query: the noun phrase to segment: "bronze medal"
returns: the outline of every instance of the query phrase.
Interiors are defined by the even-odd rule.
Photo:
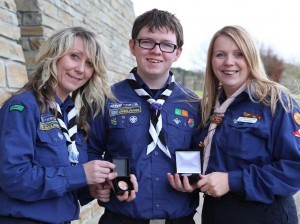
[[[199,144],[199,148],[203,149],[205,146],[204,142],[202,141],[200,141]]]
[[[220,125],[222,122],[222,116],[219,114],[213,114],[210,118],[210,122],[215,124]]]

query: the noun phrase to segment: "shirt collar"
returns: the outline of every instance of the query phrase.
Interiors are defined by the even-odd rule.
[[[62,111],[64,107],[65,109],[67,108],[74,107],[74,103],[70,96],[67,97],[63,103],[62,100],[57,96],[55,96],[55,99],[56,101],[59,105]]]
[[[247,87],[241,92],[243,93],[241,93],[236,97],[235,101],[243,100],[245,96],[246,97],[249,97],[250,94],[251,96],[251,94]],[[223,88],[222,87],[221,93],[219,99],[220,104],[221,104],[226,101],[227,97]]]
[[[137,72],[137,67],[136,67],[132,69],[131,73],[133,73],[138,84],[139,85],[143,88],[149,93],[149,92],[151,93],[150,89],[149,88],[145,82],[141,79]],[[169,72],[169,76],[165,85],[160,89],[159,90],[158,92],[160,93],[167,88],[170,84],[172,79],[171,80],[171,75],[173,75],[173,74],[170,70]]]

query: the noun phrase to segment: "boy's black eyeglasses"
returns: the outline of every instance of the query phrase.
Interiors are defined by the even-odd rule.
[[[178,47],[177,45],[170,43],[163,42],[159,43],[156,42],[152,40],[146,39],[136,39],[136,40],[141,48],[150,50],[154,49],[156,45],[158,45],[161,51],[167,53],[173,53]]]

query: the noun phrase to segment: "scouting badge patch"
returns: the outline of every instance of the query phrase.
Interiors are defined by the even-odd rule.
[[[294,136],[299,137],[300,137],[300,129],[298,130],[297,130],[293,132]]]
[[[140,113],[142,112],[141,108],[141,104],[137,102],[123,102],[119,103],[111,103],[108,105],[109,109],[109,113],[110,117],[118,115],[128,114],[135,113]]]
[[[300,113],[299,112],[295,112],[293,115],[293,117],[295,121],[299,126],[300,124]]]
[[[44,130],[45,131],[56,128],[59,129],[60,129],[60,126],[55,116],[54,115],[46,114],[42,114],[41,116],[41,120],[39,126],[40,130]]]
[[[15,104],[15,105],[10,106],[9,111],[14,111],[14,110],[22,112],[24,110],[24,106],[19,104]]]
[[[188,122],[188,126],[192,128],[192,126],[193,128],[195,124],[194,119],[190,118],[189,118]]]

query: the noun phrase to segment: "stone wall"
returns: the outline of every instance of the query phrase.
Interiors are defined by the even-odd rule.
[[[5,94],[5,89],[10,90],[15,90],[19,88],[25,84],[28,80],[27,75],[25,64],[24,65],[25,60],[21,44],[19,42],[21,36],[20,31],[19,22],[18,22],[16,5],[14,0],[0,0],[0,104],[7,96],[6,92]]]

